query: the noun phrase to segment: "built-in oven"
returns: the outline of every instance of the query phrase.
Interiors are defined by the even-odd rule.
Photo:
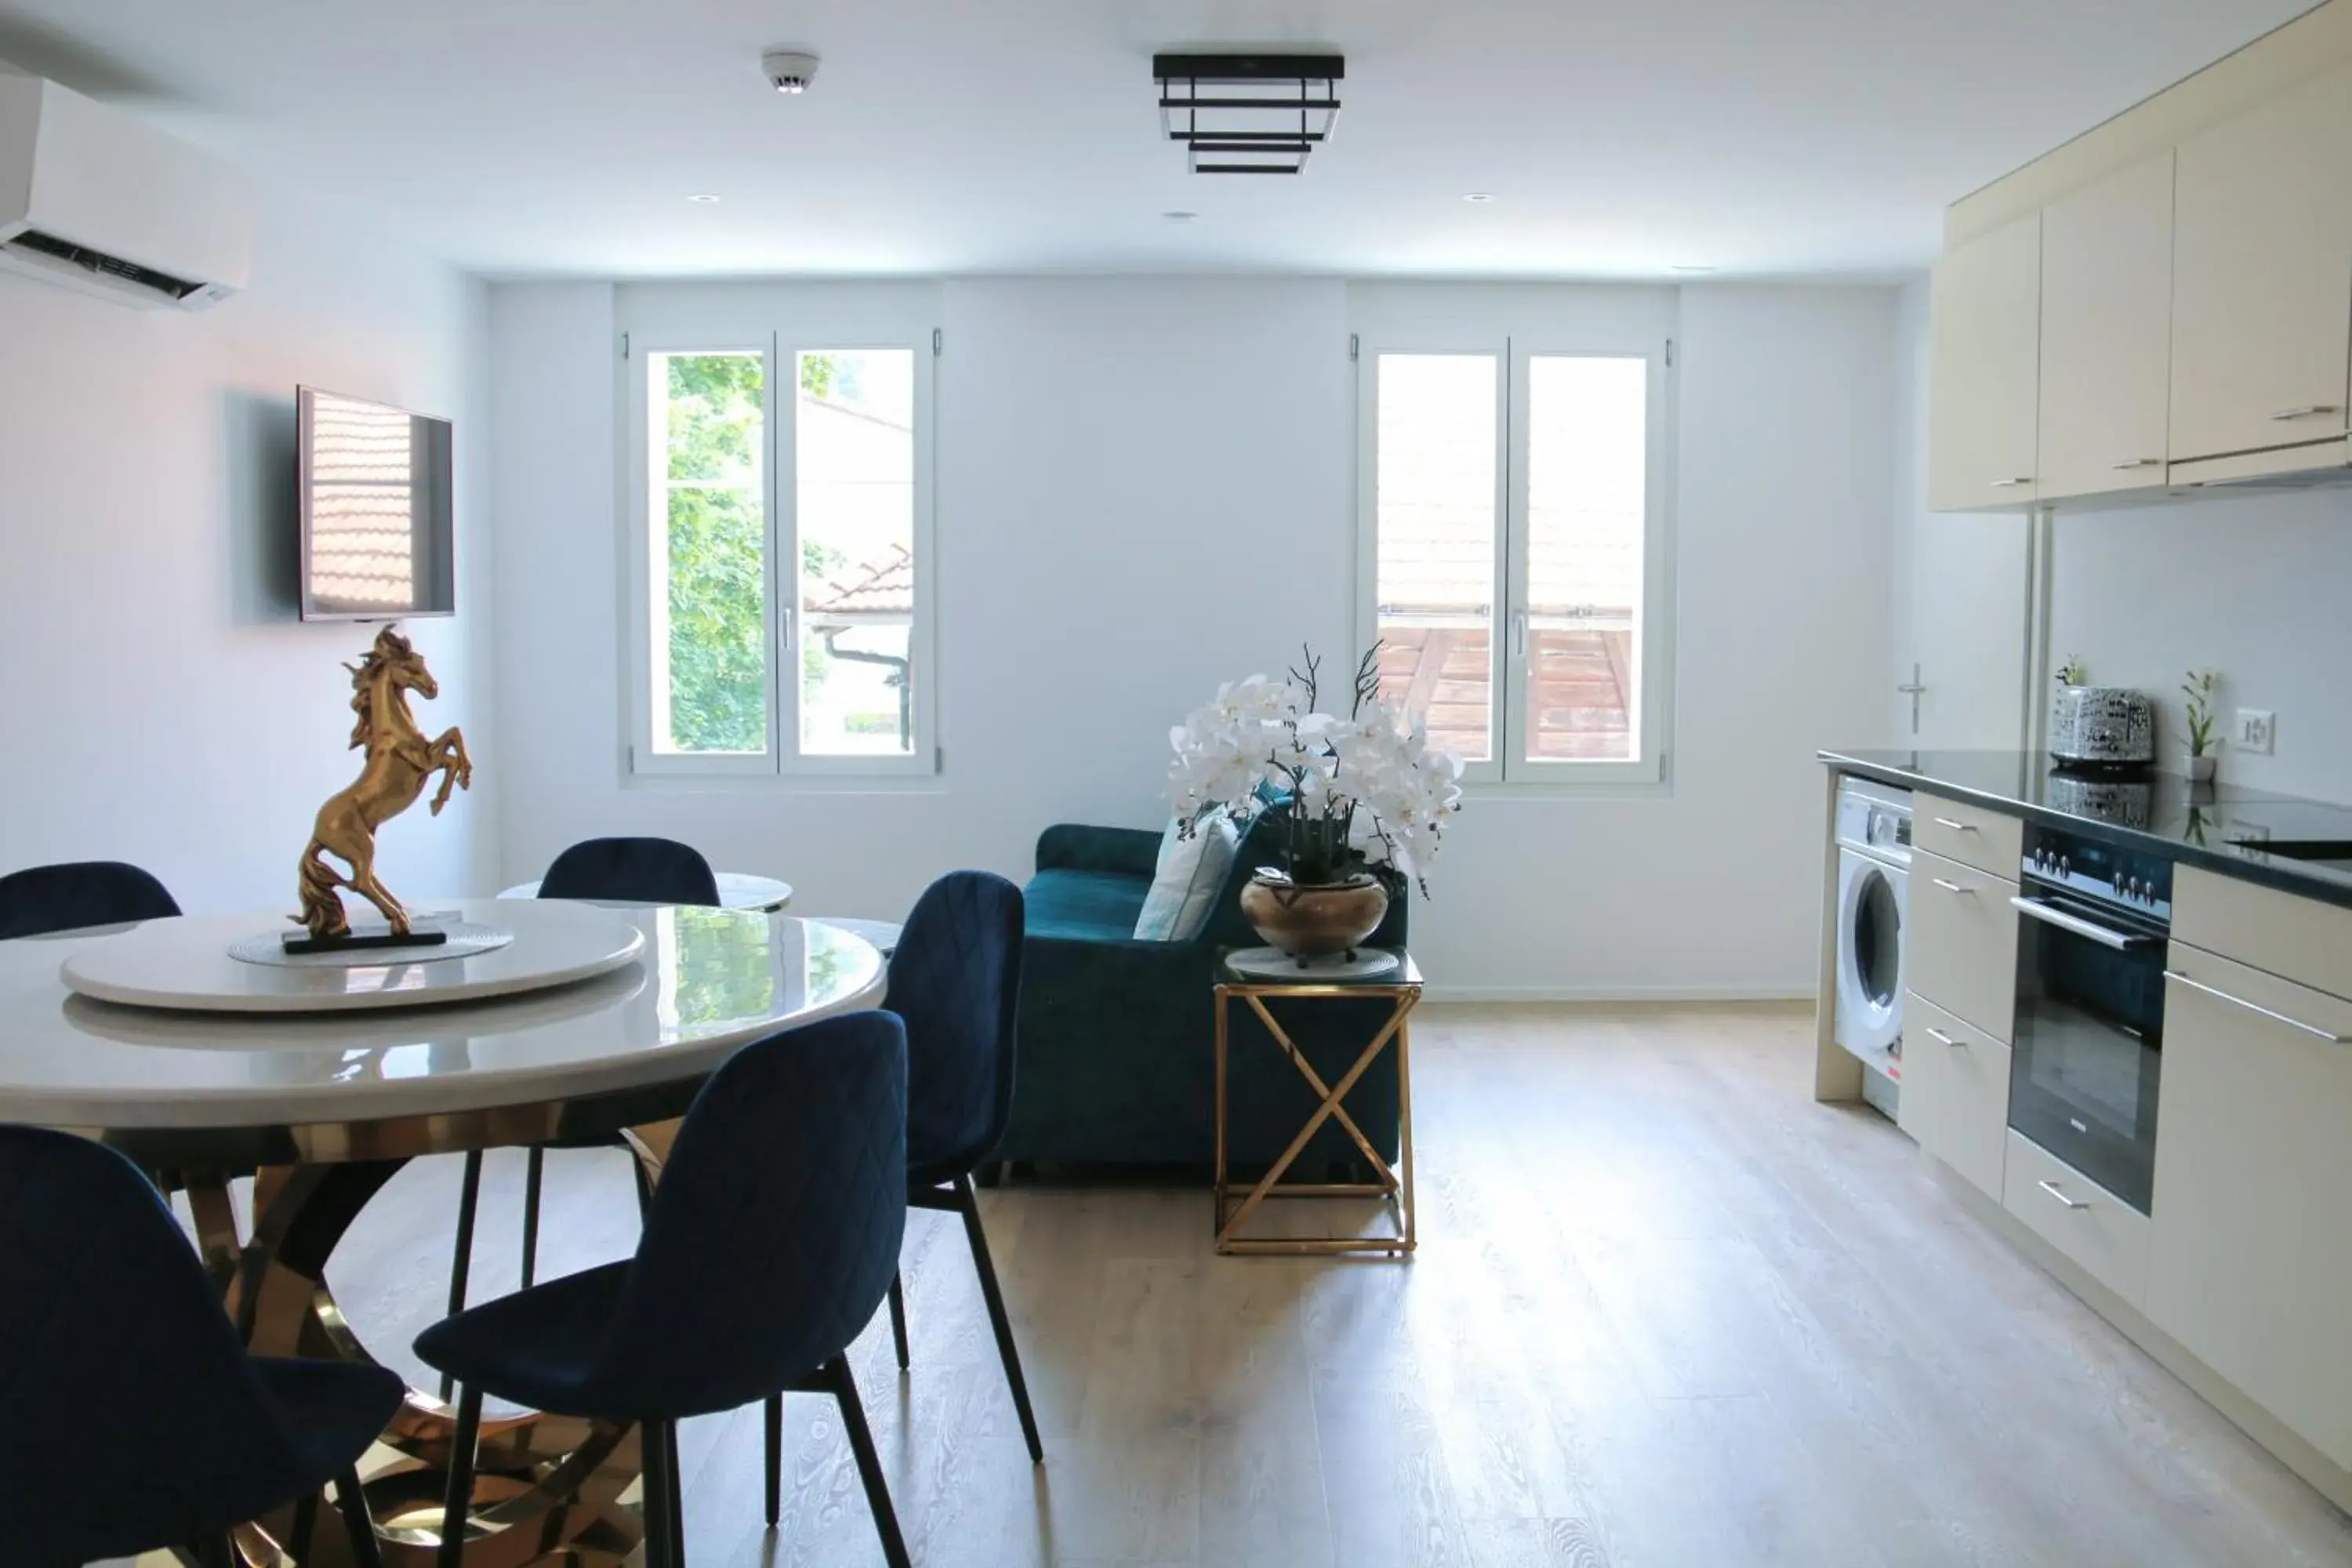
[[[2038,829],[2028,839],[2016,908],[2021,917],[2009,1125],[2142,1213],[2148,1212],[2153,1178],[2162,1053],[2165,958],[2170,915],[2170,862],[2094,839]]]

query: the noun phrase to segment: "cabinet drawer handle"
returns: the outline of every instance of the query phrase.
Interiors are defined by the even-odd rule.
[[[1936,816],[1931,819],[1935,825],[1958,832],[1980,832],[1979,828],[1975,825],[1943,816]]]
[[[1930,879],[1934,886],[1954,894],[1968,895],[1975,895],[1976,889],[1942,878]]]
[[[2165,459],[2153,458],[2146,458],[2112,464],[2111,468],[2112,471],[2127,471],[2148,468],[2163,466]]]
[[[2070,1210],[2083,1210],[2091,1206],[2088,1203],[2072,1199],[2053,1181],[2043,1179],[2037,1183],[2038,1186]]]
[[[2202,983],[2178,972],[2166,970],[2166,978],[2189,987],[2208,995],[2312,1036],[2331,1044],[2345,1044],[2342,1036],[2275,1011]]]
[[[2307,405],[2273,412],[2268,416],[2272,422],[2289,422],[2335,414],[2341,412],[2339,405],[2323,404]]]
[[[2032,485],[2035,482],[2032,476],[2026,476],[1993,480],[1990,489],[2015,488]]]
[[[1930,1026],[1925,1027],[1925,1033],[1931,1038],[1948,1047],[1961,1047],[1964,1042],[1934,1026]]]

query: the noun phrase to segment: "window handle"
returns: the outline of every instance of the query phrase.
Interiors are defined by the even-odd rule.
[[[1525,659],[1528,651],[1528,613],[1522,610],[1513,614],[1512,620],[1512,631],[1515,658]]]

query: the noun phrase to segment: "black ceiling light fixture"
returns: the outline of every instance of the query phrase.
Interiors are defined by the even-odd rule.
[[[1162,125],[1170,140],[1185,145],[1192,173],[1226,174],[1300,174],[1315,148],[1329,137],[1340,107],[1336,85],[1344,76],[1344,58],[1338,54],[1171,53],[1156,54],[1152,65],[1159,86]]]

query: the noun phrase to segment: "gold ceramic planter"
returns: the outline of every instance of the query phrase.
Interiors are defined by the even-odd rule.
[[[1333,884],[1300,884],[1260,873],[1244,885],[1240,895],[1243,911],[1262,940],[1292,957],[1306,958],[1347,954],[1362,945],[1379,927],[1388,910],[1388,894],[1376,877],[1364,874]]]

